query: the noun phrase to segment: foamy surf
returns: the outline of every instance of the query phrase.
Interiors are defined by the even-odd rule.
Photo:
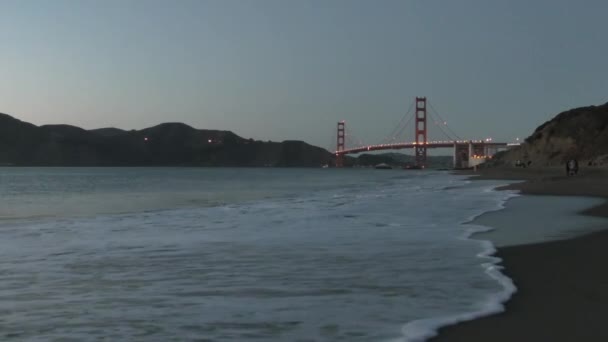
[[[32,197],[11,189],[13,182],[0,183],[5,193],[16,193],[14,198],[6,197],[7,209],[26,203],[46,203],[57,194],[38,191],[35,185],[51,183],[89,210],[99,209],[94,215],[74,215],[73,202],[53,202],[61,217],[25,218],[16,223],[0,222],[0,249],[8,278],[0,279],[0,289],[14,299],[14,314],[0,316],[6,322],[7,334],[21,334],[20,339],[90,339],[109,338],[99,325],[113,327],[113,339],[132,340],[145,335],[151,339],[166,340],[179,336],[227,341],[260,340],[282,340],[383,341],[402,336],[403,322],[413,322],[406,331],[410,339],[423,337],[456,313],[490,311],[491,305],[477,305],[504,288],[482,270],[494,274],[491,250],[480,242],[463,238],[461,221],[496,207],[507,194],[483,190],[496,182],[466,182],[459,177],[440,172],[377,172],[365,170],[315,173],[309,170],[241,170],[238,179],[223,170],[194,171],[138,169],[140,193],[165,201],[149,206],[136,204],[137,210],[116,215],[90,205],[131,191],[131,177],[122,170],[102,169],[91,173],[88,183],[100,185],[87,190],[56,168],[57,177],[40,176],[46,181],[40,183],[32,173],[31,192],[44,195]],[[203,196],[219,205],[194,205],[179,199]],[[64,323],[69,317],[78,317],[78,326],[66,329]],[[476,253],[481,250],[488,253],[482,269]],[[234,192],[229,196],[213,197],[227,188]],[[453,288],[459,288],[459,297],[453,297]],[[27,319],[35,313],[41,320]],[[176,192],[181,183],[189,185]]]
[[[416,320],[405,324],[402,329],[403,337],[398,339],[392,340],[389,342],[423,342],[438,335],[439,330],[444,327],[504,312],[504,303],[508,301],[517,290],[512,280],[502,273],[503,267],[498,264],[503,260],[493,255],[498,251],[490,240],[483,240],[471,239],[475,234],[493,230],[493,227],[472,224],[476,218],[486,213],[504,209],[506,202],[510,199],[519,195],[512,191],[505,191],[505,197],[499,202],[495,208],[480,212],[472,216],[461,224],[467,226],[461,238],[479,241],[482,251],[476,255],[479,259],[488,260],[480,265],[488,276],[498,282],[502,286],[502,291],[490,295],[484,300],[480,302],[480,309],[474,311]],[[491,192],[501,185],[496,185],[483,189],[482,192]]]
[[[482,263],[485,273],[500,283],[504,290],[486,299],[482,305],[482,309],[476,311],[446,316],[417,320],[406,324],[403,328],[403,338],[395,341],[412,342],[422,342],[436,336],[440,328],[464,322],[499,313],[504,312],[504,303],[510,299],[517,289],[512,280],[506,276],[501,271],[503,268],[497,265],[502,259],[495,257],[488,257],[496,251],[492,246],[492,244],[488,242],[486,247],[489,248],[484,252],[479,254],[480,257],[493,259],[490,263]]]

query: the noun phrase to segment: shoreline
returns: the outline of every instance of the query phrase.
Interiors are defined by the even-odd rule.
[[[506,168],[502,169],[483,169],[477,172],[469,171],[461,171],[454,174],[469,176],[469,180],[503,180],[513,182],[507,185],[497,187],[496,190],[514,190],[523,195],[575,196],[584,197],[595,197],[604,199],[604,203],[598,205],[581,211],[580,214],[601,217],[608,217],[608,168],[582,168],[580,175],[571,177],[565,176],[562,168],[547,168],[527,169]]]
[[[503,267],[502,273],[514,281],[517,291],[504,304],[504,312],[439,328],[437,336],[428,341],[506,341],[527,340],[550,341],[608,341],[608,330],[605,326],[605,319],[608,315],[608,269],[608,219],[603,230],[560,240],[499,247],[493,256],[503,260],[496,265]],[[473,180],[484,179],[521,181],[497,188],[497,190],[516,190],[523,196],[539,195],[592,197],[603,198],[603,203],[581,211],[577,214],[608,218],[608,169],[582,169],[579,176],[566,177],[560,169],[492,169],[475,173],[469,172],[459,174],[470,175]]]

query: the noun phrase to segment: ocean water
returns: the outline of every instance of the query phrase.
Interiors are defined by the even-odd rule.
[[[441,325],[501,310],[501,304],[514,290],[513,284],[496,269],[490,242],[467,239],[471,233],[484,227],[462,225],[477,215],[500,208],[511,193],[491,191],[499,182],[471,181],[444,172],[387,170],[280,169],[122,168],[0,168],[0,340],[39,341],[53,340],[238,341],[424,341]]]

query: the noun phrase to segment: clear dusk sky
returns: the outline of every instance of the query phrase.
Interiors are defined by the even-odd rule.
[[[126,129],[143,128],[163,122],[183,122],[198,128],[231,130],[243,137],[268,140],[299,139],[328,148],[333,146],[336,121],[346,119],[349,128],[365,143],[375,143],[387,136],[416,96],[425,96],[463,139],[491,137],[499,141],[528,136],[535,127],[561,111],[579,106],[608,102],[608,0],[520,0],[502,1],[480,0],[318,0],[180,0],[14,1],[0,0],[0,111],[35,124],[65,123],[90,128],[114,126]]]

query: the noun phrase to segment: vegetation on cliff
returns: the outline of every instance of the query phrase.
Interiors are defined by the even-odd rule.
[[[608,163],[608,103],[598,106],[591,106],[572,109],[561,113],[538,127],[521,145],[497,156],[495,164],[511,164],[519,160],[525,162],[531,161],[531,166],[554,166],[563,164],[566,160],[574,158],[586,164],[596,165]]]

